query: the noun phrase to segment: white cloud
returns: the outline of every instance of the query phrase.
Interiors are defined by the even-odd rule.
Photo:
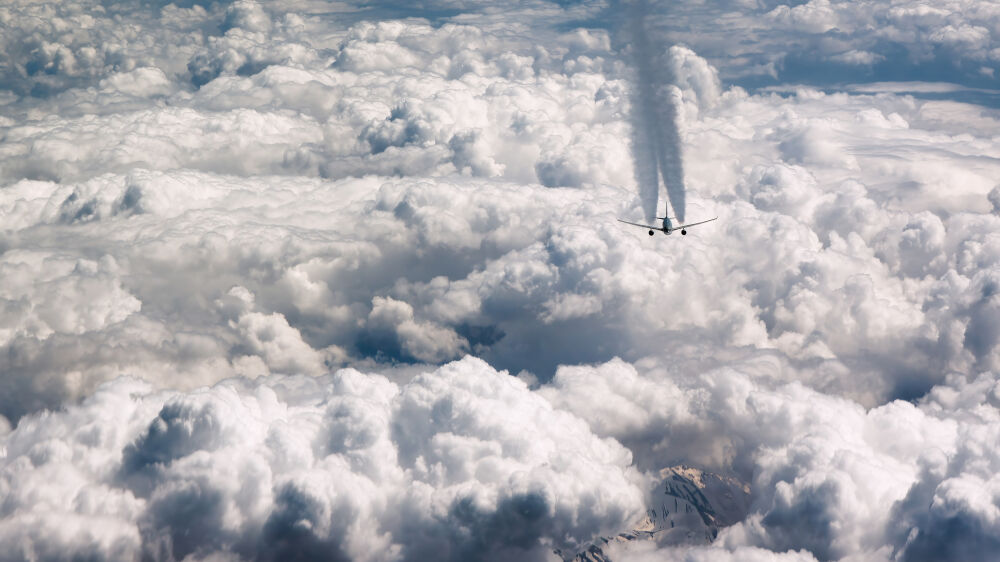
[[[746,547],[730,550],[714,547],[657,548],[653,543],[642,543],[618,545],[608,550],[608,557],[616,561],[627,562],[650,562],[668,560],[674,560],[688,562],[714,561],[737,562],[812,562],[817,559],[806,551],[792,551],[780,553],[754,547]]]
[[[0,341],[7,344],[16,337],[31,336],[43,341],[56,334],[69,334],[76,335],[103,330],[108,326],[121,322],[140,309],[140,302],[124,290],[116,277],[118,267],[113,258],[107,256],[97,262],[83,259],[74,259],[56,255],[23,251],[10,251],[5,253],[0,266],[5,282],[1,294],[7,311],[5,326]]]
[[[811,33],[823,33],[836,27],[838,23],[837,14],[829,0],[810,0],[809,2],[791,7],[781,4],[766,14],[767,18],[778,24],[797,31],[803,31]]]
[[[861,50],[852,50],[832,56],[831,60],[842,64],[859,65],[871,65],[886,59],[883,55]]]

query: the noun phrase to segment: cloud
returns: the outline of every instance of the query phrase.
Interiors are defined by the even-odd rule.
[[[625,562],[640,562],[662,560],[682,560],[686,562],[696,562],[711,560],[739,562],[811,562],[817,559],[806,551],[776,553],[768,550],[751,547],[745,547],[730,551],[724,549],[708,547],[658,549],[653,543],[639,543],[619,546],[609,549],[608,556],[613,560]]]
[[[543,556],[553,548],[571,548],[626,523],[641,507],[641,494],[627,449],[591,434],[584,421],[553,408],[516,379],[471,357],[419,375],[402,385],[350,369],[319,377],[271,377],[254,382],[237,379],[189,393],[157,392],[135,379],[121,379],[103,386],[81,404],[57,413],[26,417],[4,440],[1,485],[6,491],[5,514],[0,530],[14,557],[68,558],[86,555],[96,559],[212,557],[222,554],[269,559],[306,555],[348,559],[422,559],[432,552],[449,560],[506,555]]]
[[[117,73],[130,73],[143,68],[159,68],[169,77],[183,71],[183,65],[213,26],[209,22],[216,16],[197,3],[187,7],[123,2],[105,5],[92,2],[71,2],[51,4],[18,1],[5,4],[2,14],[6,32],[3,39],[3,54],[0,60],[0,83],[4,89],[18,94],[44,98],[77,88],[84,88]],[[158,40],[146,41],[144,33],[148,31]],[[113,25],[116,16],[128,25]]]

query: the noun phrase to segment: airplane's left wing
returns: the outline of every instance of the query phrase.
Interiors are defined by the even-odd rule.
[[[673,230],[684,228],[688,228],[692,226],[703,224],[713,221],[718,219],[718,217],[714,217],[714,218],[699,222],[680,225],[674,226]]]
[[[620,219],[617,221],[627,224],[644,228],[652,229],[656,230],[660,230],[660,227],[631,222]]]

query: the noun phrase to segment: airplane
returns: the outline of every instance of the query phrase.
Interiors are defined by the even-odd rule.
[[[670,217],[655,217],[658,219],[662,219],[662,227],[631,222],[620,219],[617,221],[627,224],[649,229],[648,234],[653,237],[655,231],[660,231],[669,236],[674,231],[680,229],[682,235],[686,235],[687,233],[686,229],[692,226],[698,225],[713,221],[717,219],[717,217],[703,221],[673,226],[670,221]]]

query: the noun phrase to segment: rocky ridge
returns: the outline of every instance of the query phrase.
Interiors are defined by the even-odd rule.
[[[612,537],[602,537],[580,552],[570,554],[557,552],[566,562],[612,562],[605,554],[608,545],[636,541],[655,541],[660,545],[672,545],[710,543],[717,537],[719,529],[742,521],[748,512],[750,504],[750,486],[735,478],[701,470],[682,465],[661,469],[659,483],[650,494],[645,517],[635,528]]]

